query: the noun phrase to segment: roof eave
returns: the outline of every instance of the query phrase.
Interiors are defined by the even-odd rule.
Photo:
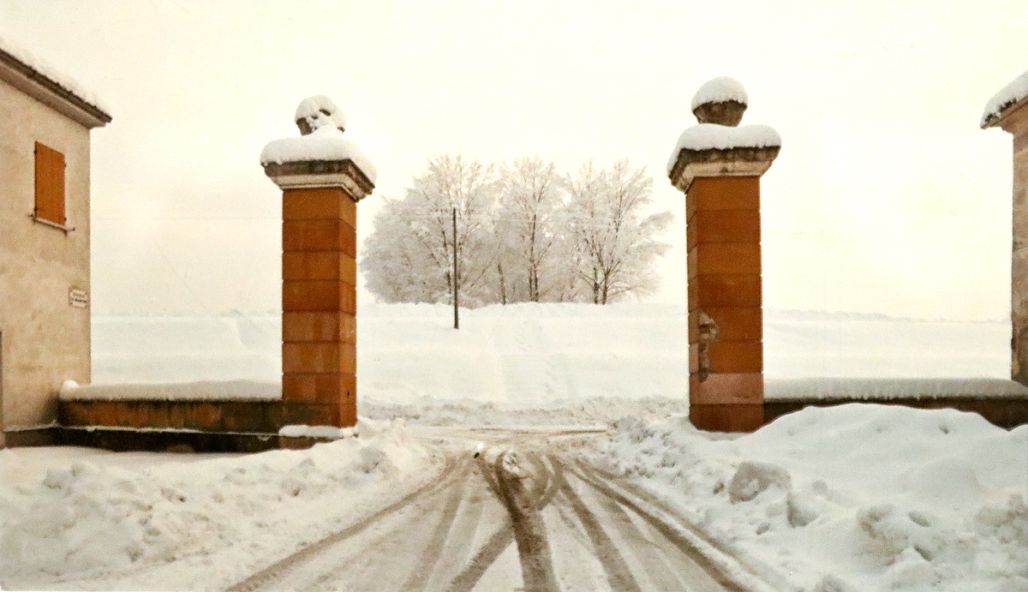
[[[103,126],[112,121],[111,116],[99,108],[4,50],[0,48],[0,79],[90,129]]]
[[[1024,108],[1028,103],[1028,95],[1009,105],[1000,111],[1000,113],[989,118],[981,124],[981,128],[985,129],[993,127],[998,127],[1005,128],[1005,124],[1008,123],[1012,115]]]

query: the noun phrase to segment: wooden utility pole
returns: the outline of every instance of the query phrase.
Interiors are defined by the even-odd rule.
[[[452,213],[453,239],[453,296],[454,318],[454,329],[459,329],[459,300],[458,277],[457,242],[457,215],[456,208],[453,208]]]

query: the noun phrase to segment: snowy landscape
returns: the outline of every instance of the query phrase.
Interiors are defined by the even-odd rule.
[[[306,451],[280,451],[248,456],[114,453],[83,449],[11,449],[0,452],[1,585],[5,588],[140,588],[209,589],[229,587],[442,475],[449,458],[470,461],[478,441],[488,454],[519,453],[578,457],[632,501],[720,560],[726,574],[745,589],[838,592],[869,590],[1008,591],[1028,587],[1028,427],[1005,431],[972,414],[871,405],[810,409],[782,418],[753,434],[736,436],[698,432],[688,422],[684,351],[685,321],[682,307],[627,304],[609,306],[528,304],[463,311],[462,330],[452,330],[449,307],[425,305],[366,305],[359,318],[360,434]],[[856,377],[882,395],[987,392],[1012,395],[1023,391],[1005,379],[1007,324],[904,320],[878,316],[788,312],[767,314],[769,396],[805,384],[809,394],[841,395]],[[120,396],[109,384],[135,384],[131,396],[174,389],[274,398],[277,385],[278,317],[99,317],[95,323],[93,396]],[[461,575],[449,563],[488,545],[491,509],[479,507],[481,498],[464,493],[429,590]],[[559,576],[562,589],[604,589],[610,585],[599,565],[574,550],[576,546],[545,511],[556,565],[585,562]],[[659,570],[629,552],[623,564],[642,590],[686,585],[673,561]],[[297,567],[270,572],[252,588],[317,587],[323,557]],[[485,591],[518,576],[516,553],[509,547],[474,580]],[[401,587],[413,561],[376,560],[366,575]],[[373,535],[364,532],[331,556],[359,563]],[[630,550],[632,536],[656,537],[643,522],[641,531],[610,531],[616,544]],[[584,480],[572,482],[581,497],[591,491]],[[402,526],[406,509],[390,519]]]
[[[1023,43],[1028,3],[1005,0],[941,7],[927,0],[888,7],[777,2],[619,4],[611,2],[425,3],[93,0],[87,3],[0,0],[0,442],[0,590],[114,590],[564,592],[1028,592],[1028,423],[1028,359],[1028,80]]]

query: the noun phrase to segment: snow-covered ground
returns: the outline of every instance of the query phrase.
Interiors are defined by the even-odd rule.
[[[649,492],[751,565],[779,573],[785,585],[812,592],[880,590],[993,591],[1028,589],[1028,427],[1002,431],[974,414],[867,405],[805,410],[779,419],[752,435],[730,436],[698,433],[686,422],[686,319],[682,307],[634,305],[523,305],[463,311],[461,331],[453,331],[446,306],[362,305],[359,321],[360,414],[367,418],[358,438],[347,438],[306,451],[278,451],[248,456],[117,454],[67,448],[0,450],[0,587],[101,588],[223,588],[384,506],[431,479],[476,439],[509,439],[502,430],[468,430],[467,426],[532,426],[538,453],[574,469],[583,458]],[[1008,324],[909,320],[811,313],[768,313],[765,325],[766,365],[772,394],[841,395],[1024,393],[1006,380],[1009,340]],[[94,370],[96,383],[157,383],[234,380],[230,388],[270,397],[279,378],[279,327],[277,317],[94,318]],[[149,389],[161,396],[222,388],[218,385],[101,387],[96,392],[117,396]],[[517,555],[502,554],[506,578],[517,577]],[[614,428],[576,441],[566,436],[587,425],[602,430]],[[390,528],[425,533],[396,516]],[[444,516],[448,511],[425,500],[425,511]],[[460,510],[456,522],[475,520]]]
[[[1009,432],[991,425],[977,415],[948,410],[922,410],[876,405],[846,405],[832,408],[811,408],[783,417],[755,433],[734,438],[716,437],[696,431],[683,416],[664,420],[625,419],[616,426],[616,435],[596,460],[670,502],[718,540],[780,570],[801,589],[819,592],[852,592],[869,590],[1000,591],[1028,590],[1028,425]]]
[[[0,588],[109,589],[218,589],[263,566],[269,556],[281,556],[361,516],[364,510],[386,501],[437,471],[441,460],[412,438],[402,424],[363,424],[360,437],[341,440],[304,451],[280,450],[250,456],[114,453],[82,448],[0,449]]]
[[[687,317],[683,306],[624,304],[603,307],[571,304],[494,306],[462,311],[461,330],[452,330],[452,309],[442,305],[360,305],[358,321],[358,371],[362,400],[396,404],[416,403],[426,398],[536,407],[560,400],[595,398],[683,397],[688,379]],[[1008,379],[1010,323],[906,320],[864,315],[769,311],[765,315],[765,366],[769,395],[808,394],[845,392],[839,380],[810,383],[813,378],[929,379],[941,394],[1011,390]],[[229,380],[280,381],[280,319],[270,316],[154,317],[95,317],[93,329],[93,383],[155,383]],[[901,393],[931,386],[889,381]],[[865,383],[864,388],[881,395],[889,394],[889,385]],[[956,384],[955,380],[994,379],[993,383]]]

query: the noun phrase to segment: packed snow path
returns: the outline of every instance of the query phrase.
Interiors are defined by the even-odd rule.
[[[229,588],[234,592],[258,590],[516,590],[751,590],[765,587],[753,584],[762,579],[659,501],[573,458],[576,446],[595,434],[584,430],[521,432],[502,430],[427,430],[427,436],[446,449],[447,460],[439,474],[394,502],[374,510],[352,524],[276,562]]]

